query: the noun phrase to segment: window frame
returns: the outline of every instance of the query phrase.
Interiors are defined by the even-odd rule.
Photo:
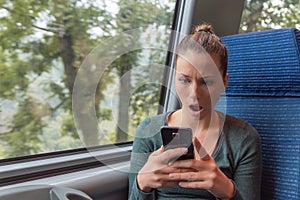
[[[40,179],[63,174],[96,168],[123,162],[128,162],[130,158],[130,154],[132,146],[132,142],[125,142],[123,143],[97,146],[88,148],[82,148],[41,154],[12,158],[4,159],[0,161],[0,187],[18,183]]]

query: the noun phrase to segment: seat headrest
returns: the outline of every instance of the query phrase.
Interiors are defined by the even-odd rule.
[[[299,51],[300,45],[300,31],[293,28],[286,28],[284,29],[280,29],[255,32],[226,36],[221,38],[223,42],[228,47],[228,72],[230,76],[228,86],[226,92],[227,96],[277,96],[300,97],[300,55]]]

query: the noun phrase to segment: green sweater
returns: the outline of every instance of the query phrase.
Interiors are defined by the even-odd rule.
[[[261,148],[259,135],[255,129],[247,123],[239,119],[226,115],[222,113],[218,113],[221,121],[224,125],[220,135],[218,143],[212,156],[219,167],[228,178],[231,179],[235,186],[235,196],[231,199],[238,200],[260,200],[260,187],[262,166],[261,155]],[[138,126],[134,140],[131,158],[131,163],[129,177],[129,199],[133,200],[137,199],[141,200],[148,199],[174,199],[178,200],[189,199],[218,199],[206,190],[202,189],[192,189],[182,188],[178,186],[156,189],[149,193],[145,193],[137,188],[136,175],[143,166],[152,152],[160,148],[162,144],[160,133],[160,127],[164,125],[168,112],[145,120]]]

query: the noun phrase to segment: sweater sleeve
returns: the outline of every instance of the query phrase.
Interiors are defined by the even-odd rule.
[[[131,192],[129,195],[129,199],[132,200],[153,200],[154,198],[154,192],[152,192],[146,193],[142,191],[138,188],[136,179],[137,178],[133,179],[133,182],[131,188],[132,191]]]
[[[138,186],[136,178],[138,173],[147,161],[149,156],[155,149],[153,143],[153,133],[157,132],[157,128],[153,127],[153,123],[151,126],[148,124],[152,124],[151,119],[147,119],[141,123],[137,128],[136,133],[133,144],[130,163],[129,184],[129,199],[132,200],[147,200],[154,199],[154,196],[155,192],[146,193],[142,191],[138,188]]]
[[[251,126],[247,126],[244,130],[243,138],[241,143],[240,143],[238,163],[234,173],[233,182],[235,186],[235,195],[231,200],[260,200],[261,176],[262,169],[261,152],[261,145],[259,136],[256,130]]]

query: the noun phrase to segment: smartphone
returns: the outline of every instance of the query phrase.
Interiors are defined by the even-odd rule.
[[[188,153],[179,157],[177,160],[194,159],[194,148],[192,140],[193,135],[192,133],[192,129],[183,127],[164,126],[160,129],[163,145],[166,150],[180,147],[184,147],[188,148]]]

